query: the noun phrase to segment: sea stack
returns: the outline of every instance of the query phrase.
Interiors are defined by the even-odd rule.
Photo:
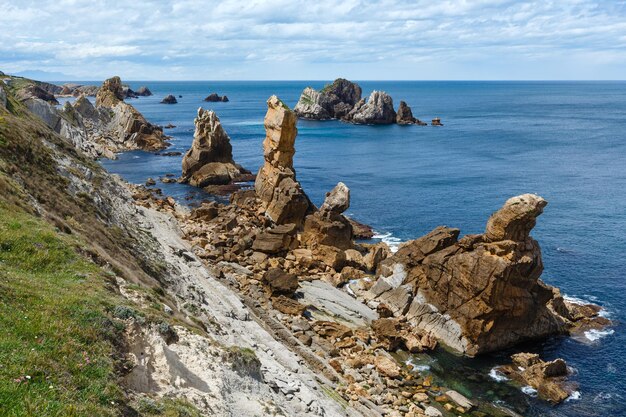
[[[232,154],[232,148],[229,137],[224,130],[215,112],[200,108],[194,121],[195,127],[194,139],[191,147],[182,159],[182,181],[198,187],[204,187],[210,185],[226,185],[243,175],[250,173],[234,162]]]
[[[359,85],[342,78],[338,78],[331,84],[327,85],[319,92],[310,87],[305,88],[294,110],[298,117],[315,120],[340,119],[347,115],[361,98],[362,91]]]
[[[295,141],[297,134],[297,116],[277,96],[272,96],[267,100],[268,110],[265,117],[264,125],[266,130],[266,137],[263,143],[265,161],[256,178],[255,186],[256,194],[262,202],[265,213],[272,221],[278,224],[285,224],[292,223],[301,226],[306,213],[311,209],[312,205],[296,179],[296,175],[293,165],[293,157],[295,153]]]
[[[177,104],[177,100],[175,96],[171,94],[163,98],[161,102],[163,104]]]
[[[345,120],[357,124],[392,124],[396,122],[396,113],[393,106],[393,100],[387,93],[380,91],[373,91],[370,96],[367,102],[363,99],[360,100],[349,113],[345,116]]]
[[[408,125],[413,124],[422,125],[422,126],[427,124],[414,117],[411,109],[405,101],[400,101],[396,117],[396,123],[400,125]]]

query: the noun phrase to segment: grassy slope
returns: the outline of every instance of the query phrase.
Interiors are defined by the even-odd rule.
[[[9,95],[8,111],[0,107],[0,416],[92,416],[129,415],[194,416],[198,413],[186,403],[176,400],[155,401],[148,399],[130,402],[121,388],[119,371],[124,363],[121,348],[123,321],[114,317],[115,307],[129,303],[114,290],[113,280],[115,273],[149,278],[159,268],[146,264],[131,252],[132,238],[105,223],[106,215],[88,198],[73,196],[66,190],[67,182],[53,158],[51,147],[43,144],[44,140],[64,156],[74,160],[76,166],[90,164]],[[94,263],[104,264],[116,258],[123,260],[123,264],[111,262],[112,268],[104,269]],[[39,216],[33,206],[35,200],[44,216]],[[91,163],[98,182],[101,171]]]

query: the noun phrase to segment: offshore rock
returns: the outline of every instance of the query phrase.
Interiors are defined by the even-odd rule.
[[[175,96],[171,94],[169,95],[168,95],[164,98],[161,101],[162,104],[177,104],[177,100]]]
[[[396,122],[396,113],[393,106],[393,100],[387,93],[379,91],[373,91],[370,96],[367,102],[362,99],[358,102],[350,112],[346,115],[345,120],[356,124],[391,124]]]
[[[519,353],[511,356],[512,364],[500,367],[499,370],[509,377],[523,384],[528,385],[537,390],[539,397],[552,403],[557,404],[568,398],[576,388],[576,385],[567,381],[568,371],[567,366],[564,360],[559,358],[548,362],[541,360],[537,354],[525,353]]]
[[[229,100],[227,96],[220,96],[216,93],[212,93],[204,99],[204,101],[209,102],[228,102]]]
[[[440,227],[423,237],[405,244],[392,256],[382,262],[378,269],[379,279],[370,290],[370,297],[393,307],[394,314],[404,316],[415,327],[431,332],[443,343],[458,351],[471,356],[508,347],[523,341],[564,332],[568,321],[552,309],[554,290],[539,279],[543,270],[541,253],[538,243],[528,235],[547,202],[538,196],[527,194],[510,199],[490,218],[484,235],[468,235],[458,241],[459,229]]]
[[[312,205],[296,179],[296,174],[293,166],[294,146],[297,133],[296,125],[297,119],[296,114],[291,110],[276,96],[272,96],[267,100],[268,108],[265,118],[266,137],[263,143],[265,163],[260,169],[255,182],[255,190],[262,204],[265,214],[274,222],[278,224],[294,223],[298,226],[302,225],[306,213],[312,209]]]
[[[194,121],[195,127],[194,139],[191,147],[182,159],[182,176],[181,181],[195,186],[202,187],[209,185],[228,184],[236,179],[241,175],[248,172],[234,162],[232,155],[232,148],[229,137],[224,130],[215,112],[200,108]]]
[[[360,86],[345,79],[340,78],[335,80],[332,84],[327,85],[319,92],[310,87],[304,89],[294,110],[298,117],[315,120],[336,119],[342,118],[350,112],[354,106],[361,98],[362,91]]]
[[[396,123],[400,125],[416,124],[421,125],[426,125],[426,123],[422,122],[418,119],[413,116],[412,111],[405,101],[401,101],[397,112],[396,119]]]
[[[149,89],[149,88],[145,86],[141,86],[138,90],[134,91],[137,96],[152,96],[153,94]]]

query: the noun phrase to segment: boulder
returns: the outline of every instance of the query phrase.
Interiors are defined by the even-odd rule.
[[[284,224],[275,226],[260,233],[256,236],[252,246],[253,250],[270,254],[283,252],[293,248],[293,247],[297,245],[296,232],[296,224]]]
[[[396,113],[393,106],[393,100],[387,93],[380,91],[373,91],[370,96],[367,102],[362,99],[358,102],[350,112],[345,116],[344,120],[357,124],[391,124],[396,122]]]
[[[350,112],[354,106],[361,98],[362,90],[358,85],[340,77],[332,83],[327,85],[319,92],[310,87],[304,89],[294,110],[298,117],[317,120],[334,119],[338,119],[342,118]]]
[[[146,97],[148,96],[152,96],[153,94],[149,89],[149,88],[145,86],[141,86],[138,90],[134,91],[137,96],[142,96]]]
[[[326,194],[326,197],[324,202],[320,209],[320,212],[325,213],[331,212],[341,214],[349,208],[350,204],[350,190],[343,182],[339,182],[332,191]]]
[[[553,310],[550,304],[554,297],[553,290],[539,279],[543,269],[541,253],[538,243],[528,235],[546,203],[540,196],[525,195],[511,198],[490,218],[484,235],[468,235],[458,241],[459,229],[440,227],[423,237],[405,244],[392,256],[381,262],[378,268],[378,281],[369,291],[369,297],[396,307],[395,313],[404,316],[414,327],[427,330],[449,347],[470,356],[509,347],[525,340],[540,338],[565,331],[567,320]]]
[[[279,295],[279,296],[270,298],[272,302],[272,307],[282,313],[286,314],[299,316],[303,314],[306,309],[306,306],[291,298],[289,298],[283,295]]]
[[[292,295],[298,288],[298,279],[294,274],[288,273],[278,268],[272,268],[265,273],[264,278],[264,283],[273,295]]]
[[[177,104],[177,100],[175,96],[171,94],[168,95],[162,99],[160,103],[165,104]]]
[[[296,125],[297,117],[278,97],[274,96],[267,100],[268,108],[265,118],[266,137],[263,143],[264,151],[264,164],[260,169],[255,182],[255,190],[262,204],[265,214],[274,222],[278,224],[294,223],[298,225],[302,225],[306,213],[312,209],[312,205],[296,179],[296,174],[293,166],[294,146],[297,133]]]
[[[216,93],[212,93],[204,99],[204,101],[209,102],[228,102],[229,100],[227,96],[220,96]]]
[[[350,201],[350,193],[348,187],[344,184],[340,182],[332,191],[328,193],[324,202],[320,209],[306,217],[301,242],[306,246],[314,248],[319,245],[325,245],[345,250],[353,247],[353,242],[352,223],[341,214],[349,207]]]
[[[213,111],[208,111],[200,108],[194,121],[195,127],[194,139],[191,147],[182,159],[182,174],[181,181],[199,187],[204,187],[212,185],[228,184],[238,179],[241,175],[250,173],[234,162],[232,155],[232,148],[229,137],[224,130],[218,117]]]
[[[375,357],[374,364],[377,371],[383,375],[389,378],[398,378],[401,374],[400,372],[401,370],[399,366],[395,361],[390,358],[386,356],[381,355]]]

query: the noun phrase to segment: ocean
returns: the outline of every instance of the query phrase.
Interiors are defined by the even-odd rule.
[[[578,339],[560,337],[521,348],[541,353],[543,359],[564,358],[575,373],[572,378],[579,383],[578,394],[555,408],[536,400],[530,390],[511,387],[490,369],[505,362],[514,350],[471,360],[459,358],[445,352],[408,358],[411,362],[469,396],[491,399],[531,416],[626,416],[626,336],[624,324],[626,301],[626,82],[410,82],[364,81],[360,83],[365,97],[374,89],[389,92],[397,106],[402,99],[412,107],[414,116],[426,121],[439,116],[445,126],[358,126],[335,121],[298,121],[295,163],[298,179],[314,203],[321,204],[326,193],[342,180],[351,190],[351,206],[347,214],[373,227],[381,238],[392,244],[419,237],[439,225],[458,227],[463,234],[482,233],[489,216],[510,197],[527,192],[539,194],[549,202],[532,233],[542,246],[545,268],[542,280],[561,289],[567,296],[598,303],[617,324],[603,333],[590,333]],[[262,165],[263,120],[267,98],[274,93],[293,108],[304,86],[322,88],[324,81],[254,82],[145,82],[129,82],[132,89],[146,84],[155,96],[129,100],[154,124],[178,126],[164,131],[174,139],[168,151],[186,152],[192,142],[194,121],[198,106],[215,110],[231,140],[235,161],[254,172]],[[157,179],[168,173],[180,176],[182,156],[164,156],[138,151],[121,154],[117,161],[102,160],[104,167],[133,183],[144,183],[149,176]],[[186,202],[210,197],[186,185],[158,183],[164,193]],[[230,97],[227,103],[205,103],[201,99],[213,92]],[[158,103],[167,94],[175,94],[179,104],[167,105]]]

